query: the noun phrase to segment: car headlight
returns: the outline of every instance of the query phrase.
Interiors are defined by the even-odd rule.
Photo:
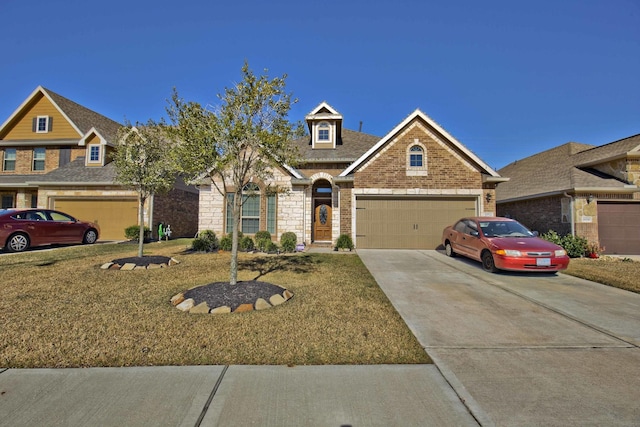
[[[516,257],[521,257],[522,255],[522,253],[520,251],[516,250],[512,250],[498,249],[496,252],[496,254],[505,256]]]
[[[566,251],[563,249],[559,249],[561,250],[555,250],[555,257],[562,257],[567,255]]]

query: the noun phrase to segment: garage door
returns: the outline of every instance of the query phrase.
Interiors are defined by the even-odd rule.
[[[598,202],[598,231],[601,246],[604,246],[606,254],[610,254],[635,255],[640,254],[640,203],[612,203]]]
[[[78,219],[87,221],[96,222],[100,228],[100,240],[121,240],[125,239],[124,232],[125,228],[138,223],[138,203],[136,199],[56,199],[54,203],[55,209],[68,213]]]
[[[441,243],[442,230],[463,216],[476,216],[476,198],[433,198],[429,199],[419,198],[364,198],[356,198],[356,248],[405,249],[436,249]]]

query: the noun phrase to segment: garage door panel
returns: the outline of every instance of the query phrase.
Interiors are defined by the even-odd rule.
[[[100,228],[100,240],[121,240],[125,239],[124,232],[125,228],[138,223],[138,203],[136,199],[55,199],[53,208],[68,213],[78,219],[97,223]]]
[[[443,229],[461,217],[476,215],[476,201],[472,198],[433,198],[429,199],[419,198],[357,198],[356,203],[356,246],[360,248],[409,249],[433,249],[440,245],[441,234]]]
[[[598,230],[600,245],[605,247],[605,253],[612,254],[635,255],[640,254],[640,203],[614,203],[598,202]]]

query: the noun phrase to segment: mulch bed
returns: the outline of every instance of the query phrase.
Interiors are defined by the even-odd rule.
[[[168,264],[171,259],[170,257],[162,256],[145,256],[141,257],[130,257],[117,259],[112,261],[114,264],[123,265],[131,263],[140,266],[148,267],[151,264]]]
[[[279,286],[264,282],[256,281],[239,281],[236,285],[232,285],[227,282],[217,282],[190,289],[184,293],[185,300],[191,298],[195,301],[195,305],[206,302],[209,307],[229,306],[233,312],[242,304],[253,304],[257,299],[262,298],[269,302],[269,298],[275,294],[281,294],[285,289]]]

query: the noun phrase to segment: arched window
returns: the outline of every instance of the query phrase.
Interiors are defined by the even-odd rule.
[[[408,176],[427,176],[427,165],[426,148],[416,139],[412,145],[407,148],[407,157],[406,170]]]
[[[410,149],[409,160],[409,166],[413,168],[418,168],[423,167],[424,163],[424,153],[423,148],[417,145],[413,145]]]

